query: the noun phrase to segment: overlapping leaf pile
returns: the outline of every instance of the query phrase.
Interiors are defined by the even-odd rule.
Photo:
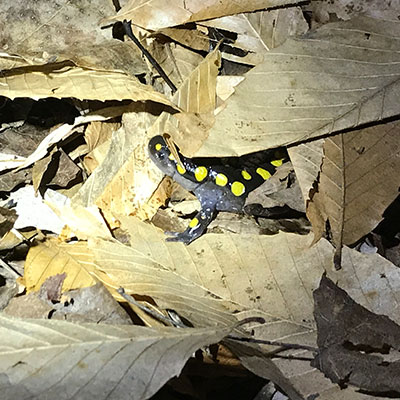
[[[358,242],[381,222],[385,210],[397,197],[399,188],[400,148],[398,137],[400,57],[400,26],[394,5],[372,3],[354,11],[341,1],[305,3],[297,0],[208,1],[129,1],[118,11],[102,0],[90,0],[79,5],[65,0],[52,3],[31,0],[0,4],[0,70],[1,121],[0,142],[0,250],[8,259],[0,263],[5,288],[0,297],[0,330],[3,338],[0,355],[1,391],[3,398],[149,399],[171,378],[178,375],[194,351],[228,337],[248,335],[237,321],[251,317],[253,338],[266,341],[271,345],[238,342],[230,337],[225,343],[247,369],[279,386],[291,399],[366,399],[371,397],[350,387],[341,391],[330,369],[322,365],[331,344],[323,340],[329,328],[317,326],[313,317],[325,306],[318,290],[316,310],[312,293],[325,273],[370,312],[388,315],[392,324],[400,323],[400,276],[396,265],[377,254],[363,254],[347,247]],[[247,234],[208,233],[188,246],[178,243],[165,243],[162,231],[148,222],[172,194],[185,199],[151,162],[146,151],[151,136],[168,133],[185,156],[228,157],[286,146],[299,188],[296,210],[306,210],[313,233],[300,235],[295,232],[260,236],[269,229],[253,224]],[[114,316],[123,312],[117,302],[111,299],[111,312],[91,308],[92,319],[86,319],[83,311],[91,301],[86,287],[104,287],[120,302],[126,301],[119,287],[134,298],[128,312],[145,327],[131,326],[128,314],[117,324]],[[122,23],[131,20],[133,32],[176,87],[170,87],[132,41],[123,38]],[[346,364],[338,375],[357,387],[367,387],[361,371]],[[364,360],[361,349],[344,349],[352,338],[350,332],[339,344],[349,358]],[[368,392],[395,392],[399,386],[368,382]],[[324,310],[330,324],[338,325],[333,311],[340,302],[331,301]],[[288,174],[276,179],[276,187],[291,184]],[[156,214],[170,224],[170,208]],[[179,212],[191,214],[192,202],[188,200]],[[100,291],[96,295],[96,304],[107,303]],[[399,348],[392,337],[386,347]],[[51,320],[24,319],[27,315]],[[328,20],[335,13],[335,23]]]

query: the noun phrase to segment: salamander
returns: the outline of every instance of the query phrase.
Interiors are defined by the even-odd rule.
[[[278,159],[271,161],[262,167],[237,169],[229,166],[219,165],[207,165],[200,162],[196,163],[194,159],[184,157],[179,153],[181,163],[176,161],[162,136],[155,136],[149,141],[148,150],[150,158],[162,172],[170,177],[186,189],[194,193],[201,205],[201,209],[191,221],[184,232],[165,232],[170,236],[166,241],[177,241],[188,244],[202,235],[218,211],[242,212],[248,194],[272,176],[278,166],[282,165],[283,159]]]

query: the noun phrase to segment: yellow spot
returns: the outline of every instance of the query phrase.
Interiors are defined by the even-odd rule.
[[[220,186],[224,186],[228,183],[228,179],[224,174],[220,173],[218,174],[217,175],[215,181],[216,184]]]
[[[207,168],[203,166],[200,166],[195,169],[195,176],[196,180],[200,182],[206,178],[208,174],[208,172]]]
[[[196,217],[192,219],[189,224],[189,227],[192,228],[197,227],[195,226],[199,225],[199,221]]]
[[[159,143],[158,142],[155,146],[155,148],[158,152],[159,151],[162,149],[162,145]]]
[[[236,181],[232,183],[231,189],[232,193],[236,196],[241,196],[245,191],[245,186],[240,182]]]
[[[257,168],[256,172],[265,180],[269,179],[271,176],[271,174],[266,170],[262,168]]]
[[[246,180],[248,180],[252,179],[252,177],[247,171],[243,170],[241,172],[242,177]]]
[[[170,153],[168,157],[169,159],[173,161],[174,159],[175,161],[175,159],[172,153]]]
[[[273,166],[278,167],[282,165],[283,161],[283,159],[276,159],[278,160],[274,160],[270,162]]]
[[[176,166],[178,172],[183,175],[184,173],[185,175],[186,169],[182,167],[182,166],[178,164],[177,167]]]

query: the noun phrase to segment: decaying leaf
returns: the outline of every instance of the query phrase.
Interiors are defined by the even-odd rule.
[[[319,369],[335,383],[343,387],[354,385],[364,391],[375,395],[396,394],[397,398],[400,393],[399,369],[400,365],[400,327],[386,316],[374,314],[358,304],[343,290],[336,285],[328,278],[324,276],[321,280],[319,287],[314,293],[315,305],[314,314],[318,329],[318,343],[319,351],[312,364]]]
[[[399,103],[397,98],[399,69],[397,49],[399,45],[400,21],[360,17],[347,22],[340,22],[328,24],[300,38],[290,38],[281,46],[267,53],[264,62],[253,69],[246,75],[246,79],[237,87],[234,95],[230,98],[226,108],[216,117],[216,121],[203,145],[194,155],[199,156],[235,156],[263,149],[286,145],[314,137],[390,117],[399,114]]]
[[[122,325],[76,324],[62,321],[42,320],[21,320],[0,315],[0,333],[2,338],[0,358],[0,372],[3,378],[0,384],[3,399],[30,398],[36,400],[47,398],[69,399],[73,400],[95,398],[99,400],[110,400],[131,399],[144,400],[150,398],[171,378],[178,375],[186,362],[197,349],[218,342],[229,333],[234,326],[196,329],[159,328],[155,329],[137,326]]]
[[[92,206],[84,207],[80,205],[73,204],[68,197],[54,191],[46,191],[44,197],[44,201],[59,218],[64,224],[63,230],[60,234],[60,238],[74,236],[81,240],[86,240],[90,237],[97,237],[110,238],[111,236],[110,230],[97,206]]]
[[[93,256],[84,242],[74,245],[75,250],[79,247],[81,254],[81,260],[85,259],[87,266],[85,270],[69,253],[69,248],[73,245],[66,244],[61,244],[55,240],[47,240],[45,243],[41,243],[36,246],[31,248],[28,254],[25,264],[25,268],[23,281],[28,291],[35,291],[39,290],[44,281],[48,278],[57,274],[66,273],[66,278],[63,284],[63,291],[90,286],[96,283],[92,276],[89,274],[90,270],[90,261],[93,260]]]
[[[333,136],[325,139],[324,150],[324,158],[319,181],[308,205],[307,214],[313,224],[315,235],[315,240],[319,240],[325,229],[328,220],[333,241],[337,248],[339,255],[342,244],[348,245],[352,244],[368,233],[382,220],[384,211],[397,196],[400,184],[397,173],[400,168],[400,146],[398,138],[399,123],[387,123],[385,124]]]
[[[146,67],[137,48],[129,43],[112,39],[112,29],[100,29],[99,21],[107,15],[113,12],[112,4],[101,0],[93,0],[77,3],[65,0],[59,0],[55,2],[38,1],[4,2],[0,3],[0,42],[3,46],[0,61],[0,69],[11,69],[22,66],[44,64],[69,60],[82,67],[111,71],[116,70],[124,71],[133,75],[146,72]],[[6,54],[14,61],[14,65],[8,65]]]

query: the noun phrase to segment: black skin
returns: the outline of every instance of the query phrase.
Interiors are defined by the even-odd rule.
[[[195,217],[200,222],[194,227],[189,227],[183,232],[165,232],[169,237],[165,240],[181,242],[188,244],[202,235],[218,211],[238,212],[242,212],[248,193],[262,184],[265,180],[252,169],[245,169],[253,178],[246,181],[243,177],[240,169],[216,165],[206,166],[208,174],[204,179],[199,182],[195,177],[195,170],[198,165],[192,159],[179,156],[186,171],[183,175],[177,171],[177,162],[169,157],[171,153],[165,141],[162,136],[155,136],[150,140],[148,148],[149,155],[152,160],[162,172],[168,175],[185,188],[195,194],[201,204],[201,208]],[[246,187],[242,195],[236,197],[231,190],[231,185],[234,181],[242,183]],[[217,174],[224,174],[228,179],[228,183],[224,186],[220,186],[215,183],[215,178]],[[275,167],[272,164],[265,167],[272,175],[275,171]]]

